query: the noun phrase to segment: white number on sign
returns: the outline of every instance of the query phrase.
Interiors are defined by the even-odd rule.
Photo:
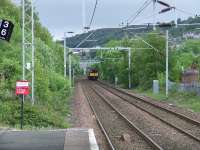
[[[7,32],[6,28],[5,30],[4,28],[1,32],[2,37],[3,36],[6,36]]]
[[[3,25],[4,28],[8,28],[9,26],[9,22],[7,21],[5,21]]]

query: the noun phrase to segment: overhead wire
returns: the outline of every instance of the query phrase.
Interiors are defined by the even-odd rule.
[[[159,14],[164,13],[168,11],[168,9],[170,10],[174,9],[188,15],[196,16],[198,15],[190,12],[188,12],[183,10],[175,7],[168,7],[170,8],[166,8],[160,11],[155,13],[155,14],[149,16],[142,19],[143,20],[147,18],[153,17],[155,15],[161,15]],[[142,7],[138,10],[135,16],[131,16],[127,21],[129,24],[126,25],[129,25],[131,23],[136,20],[136,19],[142,12],[150,3],[147,2],[149,1],[145,1],[145,2]],[[157,48],[151,45],[152,48],[157,52],[162,55],[163,55]],[[145,44],[149,44],[147,42],[141,39],[143,43],[144,42]],[[200,23],[196,23],[195,25],[199,25]],[[134,33],[131,33],[135,35],[135,31]],[[186,25],[185,23],[184,25]],[[121,32],[120,30],[119,32]],[[129,21],[130,20],[132,21]]]
[[[155,13],[150,15],[146,17],[140,18],[139,20],[135,20],[138,22],[148,19],[152,18],[151,17],[160,15],[159,12],[157,12]]]
[[[152,3],[152,0],[146,0],[140,8],[136,11],[135,15],[133,15],[126,20],[127,21],[127,25],[128,25],[132,24],[145,9]],[[92,14],[89,25],[87,26],[90,27],[91,27],[94,20],[95,13],[97,8],[98,2],[98,0],[96,0],[93,12],[92,13]],[[95,30],[93,31],[83,40],[75,47],[78,47],[84,43],[84,42],[88,40],[88,38],[92,36],[95,32]],[[183,10],[181,9],[175,8],[173,9],[177,9],[176,10],[188,15],[194,15],[194,14]],[[158,15],[161,13],[157,12],[156,13],[148,16],[144,18],[139,20],[139,21],[142,20],[150,18],[156,15]],[[120,32],[124,32],[123,28],[122,30],[120,30],[117,32],[116,33]]]
[[[94,18],[97,8],[98,4],[98,0],[96,0],[94,8],[92,14],[90,22],[88,26],[90,29],[94,20]],[[81,41],[79,42],[81,43],[77,44],[76,48],[80,47],[80,46],[88,40],[95,32],[95,30],[93,31],[85,38]]]
[[[91,18],[90,22],[88,26],[89,27],[91,27],[92,24],[94,19],[95,13],[97,8],[98,2],[98,0],[96,0],[93,12]]]
[[[95,30],[93,31],[85,38],[78,44],[77,45],[75,48],[78,48],[86,41],[95,33]]]
[[[141,14],[143,10],[147,8],[151,3],[153,1],[149,0],[146,0],[142,6],[137,12],[137,13],[134,17],[134,19],[132,15],[127,21],[131,20],[130,19],[132,20],[128,23],[131,23]],[[90,22],[88,26],[88,27],[92,27],[91,26],[93,22],[94,18],[98,3],[98,0],[96,0],[94,8]],[[92,36],[95,32],[95,30],[93,31],[84,39],[75,47],[78,48],[80,46]],[[122,28],[121,30],[120,30],[114,33],[116,33],[124,32],[124,31]]]
[[[196,14],[189,12],[186,11],[178,8],[175,8],[176,10],[185,14],[195,16]]]
[[[140,14],[152,3],[152,0],[146,0],[144,4],[143,3],[142,7],[139,8],[135,15],[130,17],[130,18],[127,19],[127,24],[129,24],[133,23]]]
[[[133,18],[138,11],[139,9],[140,11],[140,7],[134,14],[135,15],[131,15],[127,20],[127,22],[132,18]],[[148,1],[149,0],[146,0],[141,7],[143,7]]]

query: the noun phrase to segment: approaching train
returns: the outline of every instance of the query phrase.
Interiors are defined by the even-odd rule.
[[[87,76],[89,80],[97,80],[99,76],[98,70],[94,68],[88,68],[87,71]]]

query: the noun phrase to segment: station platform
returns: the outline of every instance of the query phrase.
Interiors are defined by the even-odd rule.
[[[93,129],[65,129],[67,130],[63,130],[33,131],[0,131],[0,150],[99,150],[94,133]]]

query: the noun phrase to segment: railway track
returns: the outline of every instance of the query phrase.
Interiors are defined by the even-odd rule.
[[[121,90],[117,88],[106,85],[102,83],[98,83],[98,85],[111,93],[116,96],[120,97],[120,98],[141,110],[158,119],[169,126],[170,126],[175,129],[191,138],[197,142],[200,142],[200,122],[199,122],[196,120],[192,119],[185,115],[175,112],[164,107],[162,107],[150,101],[145,100],[132,94]]]
[[[98,92],[85,82],[83,86],[83,90],[86,97],[89,103],[90,107],[91,107],[99,125],[107,140],[112,150],[116,149],[120,149],[125,150],[123,149],[131,150],[135,149],[142,150],[163,150],[163,148],[161,147],[147,135],[141,130],[132,122],[126,118],[126,116],[119,112],[105,97],[98,93]],[[123,134],[128,134],[130,137],[130,141],[124,141],[121,139]]]

